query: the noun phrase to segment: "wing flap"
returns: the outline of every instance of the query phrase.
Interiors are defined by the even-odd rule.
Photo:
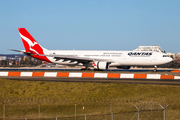
[[[70,55],[44,55],[48,57],[54,57],[52,58],[56,59],[56,61],[63,59],[63,61],[67,61],[70,60],[72,62],[76,61],[82,63],[88,63],[94,61],[94,59],[85,57],[81,57]]]

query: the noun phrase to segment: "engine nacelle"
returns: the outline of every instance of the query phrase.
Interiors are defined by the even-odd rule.
[[[101,61],[99,62],[100,61],[95,61],[94,64],[94,69],[97,69],[104,70],[108,69],[109,65],[109,63]]]
[[[130,69],[131,66],[117,66],[118,69]]]

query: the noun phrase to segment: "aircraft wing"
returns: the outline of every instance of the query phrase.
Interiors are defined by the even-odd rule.
[[[35,55],[41,56],[52,57],[57,61],[61,60],[65,61],[69,61],[73,62],[77,61],[79,63],[89,63],[95,61],[100,61],[113,62],[108,59],[100,59],[85,57],[80,57],[76,55],[60,55],[54,54],[50,55],[38,54],[31,54],[30,52],[26,52],[23,50],[18,50],[10,49],[8,50],[19,52],[26,55],[30,56]]]
[[[95,61],[104,61],[111,62],[109,60],[101,59],[97,59],[86,57],[81,57],[74,55],[38,55],[41,56],[54,57],[52,58],[56,59],[56,61],[61,60],[68,61],[69,60],[73,62],[76,61],[80,63],[87,63]]]

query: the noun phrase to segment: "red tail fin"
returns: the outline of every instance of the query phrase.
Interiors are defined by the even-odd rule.
[[[36,41],[29,33],[25,28],[18,28],[22,41],[24,45],[25,51],[28,52],[32,53],[33,54],[44,54],[43,49],[44,48],[40,46]]]
[[[37,42],[29,33],[25,28],[18,28],[22,41],[24,45],[25,50],[26,52],[30,52],[32,55],[32,57],[46,61],[50,62],[48,58],[45,56],[39,56],[39,55],[44,55],[44,51],[42,50],[46,50],[41,46],[37,43]],[[38,55],[36,54],[40,54]]]

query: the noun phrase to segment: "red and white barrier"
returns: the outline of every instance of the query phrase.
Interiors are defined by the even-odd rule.
[[[136,74],[120,73],[89,73],[73,72],[0,72],[0,76],[6,76],[13,77],[11,76],[18,77],[63,77],[80,78],[119,78],[124,79],[122,78],[131,79],[180,79],[180,76],[163,75],[161,74]]]

